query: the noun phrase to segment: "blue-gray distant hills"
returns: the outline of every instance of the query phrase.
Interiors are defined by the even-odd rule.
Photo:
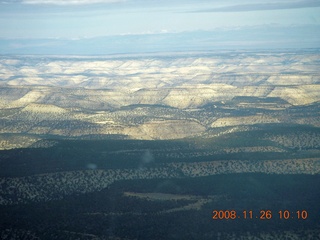
[[[197,51],[241,49],[266,49],[289,48],[301,49],[306,48],[320,48],[320,28],[315,25],[285,27],[266,25],[267,26],[252,27],[233,29],[218,29],[211,31],[199,31],[172,33],[162,33],[134,34],[94,37],[90,38],[80,37],[77,39],[65,39],[61,38],[43,39],[0,39],[0,54],[6,54],[82,54],[88,55],[93,54],[137,53],[160,52],[185,51]]]

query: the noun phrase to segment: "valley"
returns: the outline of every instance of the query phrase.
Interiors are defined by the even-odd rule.
[[[319,238],[320,130],[320,63],[318,50],[302,51],[229,51],[96,56],[20,55],[2,55],[0,59],[0,218],[0,239],[184,239],[227,239],[288,239],[315,239]],[[265,222],[258,219],[212,220],[213,209],[220,210],[235,210],[240,213],[245,210],[257,212],[268,209],[274,213],[288,209],[291,213],[304,210],[308,212],[307,219],[293,219],[285,220],[274,217]]]

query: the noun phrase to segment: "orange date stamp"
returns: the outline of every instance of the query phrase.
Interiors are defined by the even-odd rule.
[[[251,210],[235,211],[237,210],[213,210],[212,213],[212,219],[215,220],[225,220],[246,219],[252,219],[267,220],[271,220],[272,218],[276,218],[286,220],[293,219],[306,220],[308,217],[308,212],[305,210],[290,211],[288,210],[280,210],[276,212],[274,212],[270,210],[262,210],[255,212]]]

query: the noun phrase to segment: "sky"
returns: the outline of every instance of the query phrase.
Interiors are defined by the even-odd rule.
[[[212,0],[54,0],[0,0],[0,53],[50,53],[62,51],[71,54],[80,53],[93,54],[101,52],[105,54],[120,51],[149,51],[202,50],[220,48],[237,48],[254,46],[258,48],[290,47],[295,48],[320,48],[320,0],[226,0],[222,1]],[[142,47],[135,48],[132,44],[143,44],[147,42],[147,50]],[[91,44],[101,45],[101,50]]]

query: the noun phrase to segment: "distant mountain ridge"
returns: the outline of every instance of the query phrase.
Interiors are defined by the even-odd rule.
[[[267,25],[266,26],[241,28],[237,29],[217,29],[209,31],[198,31],[171,33],[130,34],[124,35],[104,36],[88,38],[84,37],[80,37],[76,39],[53,38],[49,39],[0,39],[0,54],[75,54],[79,55],[108,54],[149,53],[153,52],[194,51],[226,50],[263,49],[296,49],[319,48],[320,30],[318,26],[314,25],[293,26],[287,27]]]

